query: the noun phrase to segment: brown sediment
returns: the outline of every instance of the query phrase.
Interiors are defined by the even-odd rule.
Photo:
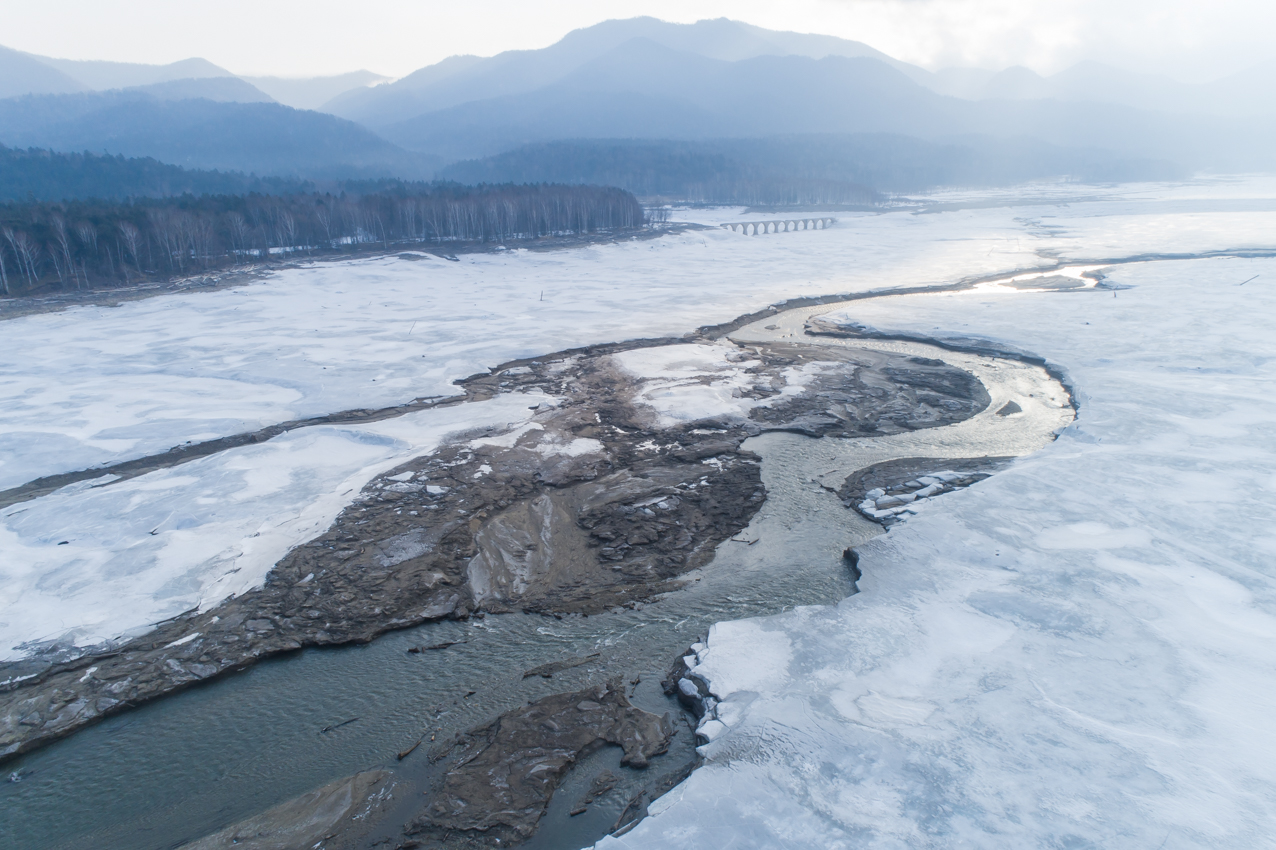
[[[526,671],[522,675],[523,679],[539,676],[547,679],[552,678],[553,674],[585,665],[601,657],[601,653],[594,653],[588,656],[550,663],[536,667]]]
[[[430,755],[431,778],[420,782],[373,770],[339,780],[186,846],[181,850],[211,850],[225,846],[270,850],[307,846],[319,838],[329,850],[376,847],[464,850],[481,847],[515,847],[532,837],[562,779],[582,760],[608,745],[622,749],[621,767],[644,772],[652,760],[666,753],[676,731],[669,715],[659,716],[630,704],[621,677],[598,686],[547,696],[504,713],[487,724],[434,747]],[[656,797],[686,777],[698,759],[665,766],[645,779],[642,796]],[[568,816],[584,813],[595,800],[610,794],[623,779],[605,768],[595,776]],[[644,811],[636,797],[621,815],[625,824],[637,819]],[[409,756],[423,741],[400,755]]]
[[[609,770],[604,770],[592,780],[590,788],[578,801],[575,806],[568,814],[573,817],[583,813],[597,799],[611,792],[617,785],[619,778]]]
[[[340,424],[379,421],[430,407],[459,404],[484,397],[465,392],[446,398],[419,398],[403,404],[379,409],[358,409],[280,423],[253,431],[175,447],[166,452],[93,468],[51,475],[0,492],[0,508],[36,498],[71,484],[113,476],[111,483],[171,467],[232,448],[269,439],[289,431],[318,424]],[[982,283],[1024,273],[1038,273],[1080,265],[1118,265],[1169,259],[1193,259],[1211,257],[1276,257],[1276,249],[1231,250],[1190,255],[1147,254],[1130,257],[1067,261],[1052,257],[1050,267],[1026,267],[998,273],[971,277],[949,284],[927,285],[789,299],[723,323],[703,326],[682,338],[653,338],[587,346],[548,356],[600,354],[693,341],[719,339],[757,321],[788,310],[889,297],[963,291]],[[1074,409],[1080,408],[1065,375],[1043,359],[1027,353],[995,347],[986,340],[934,339],[922,335],[903,333],[888,334],[847,325],[833,325],[817,317],[808,324],[807,335],[922,342],[935,347],[999,357],[1008,357],[1044,367],[1050,375],[1069,389]],[[661,231],[646,231],[630,238],[647,238],[680,229],[713,229],[691,224],[678,224]],[[278,269],[236,272],[244,277],[226,286],[239,285]],[[493,369],[494,374],[532,361],[514,360]],[[463,389],[488,376],[482,374],[455,382]],[[1101,271],[1084,274],[1099,280],[1099,287],[1105,286]],[[556,250],[556,246],[527,246],[527,250]],[[82,293],[96,298],[117,291]],[[1047,290],[1069,291],[1070,287],[1045,286]],[[181,285],[199,285],[196,278]],[[1074,278],[1058,278],[1074,284]],[[7,303],[0,298],[0,309]]]
[[[745,528],[765,499],[758,459],[740,446],[748,437],[771,429],[815,436],[875,436],[943,425],[968,418],[987,406],[988,395],[976,378],[937,361],[880,352],[794,344],[726,345],[749,379],[741,394],[757,403],[748,416],[663,427],[635,398],[642,382],[624,371],[607,351],[550,356],[465,382],[469,399],[518,392],[550,395],[559,401],[540,405],[521,432],[503,435],[470,434],[372,481],[326,532],[289,553],[270,572],[263,587],[166,623],[141,638],[69,662],[35,658],[0,666],[0,679],[14,679],[0,695],[0,758],[31,750],[111,713],[299,647],[365,642],[386,631],[438,619],[517,611],[563,616],[636,605],[678,587],[680,576],[709,562],[717,545]],[[785,370],[819,363],[801,387],[786,387]]]
[[[163,649],[168,651],[167,656],[162,653],[157,657],[153,657],[149,662],[157,665],[161,662],[166,661],[169,657],[173,657],[181,664],[186,664],[186,662],[191,661],[197,662],[200,661],[200,657],[196,651],[198,647],[191,647],[191,643],[194,643],[195,641],[190,642],[175,648],[162,647]],[[75,693],[68,689],[60,693],[55,693],[56,698],[67,697],[62,701],[57,703],[56,699],[50,703],[51,710],[58,711],[64,711],[69,707],[73,707],[79,703],[79,705],[83,705],[83,701],[80,700]],[[71,664],[62,671],[74,671],[75,675],[79,676],[87,667],[92,665],[96,666],[101,660],[120,655],[118,651],[113,655],[98,655],[82,662],[78,662],[78,666],[74,666],[74,670],[71,670]],[[792,428],[783,428],[783,430],[797,430],[801,433],[816,434],[825,432],[818,429],[812,429],[808,430],[808,424],[795,425],[795,421],[791,421],[786,424],[793,425]],[[892,422],[888,420],[884,426],[888,429],[893,427],[899,430],[906,430],[909,420],[903,419],[904,420]],[[754,429],[762,429],[763,426],[759,417],[754,417],[752,424],[744,426],[746,433],[753,433]],[[366,490],[364,495],[368,497],[363,501],[369,504],[365,504],[365,509],[372,509],[379,506],[375,504],[371,504],[376,500],[370,497],[379,495],[374,493],[369,494]],[[391,482],[387,479],[390,476],[386,476],[378,482],[374,482],[374,486],[379,484],[382,489],[398,484],[402,484],[402,482]],[[390,511],[396,511],[401,512],[406,511],[406,508],[393,508],[393,504],[397,500],[387,495],[387,499],[383,499],[385,503],[390,503]],[[585,357],[592,356],[593,354],[597,354],[597,351],[585,351],[581,352],[574,352],[575,355]],[[176,636],[186,637],[190,637],[190,629],[184,631],[180,630],[175,631]],[[949,461],[949,459],[944,459],[944,461],[940,461],[948,468],[952,466],[953,461]],[[819,411],[815,407],[811,407],[804,412],[818,414]],[[181,682],[177,682],[167,689],[174,689],[180,687],[185,684]],[[646,433],[650,434],[656,432],[649,428],[649,423],[643,426],[647,429]],[[49,670],[53,675],[58,673],[60,671],[51,666]],[[881,431],[875,431],[875,433],[894,433],[894,431],[888,430]],[[532,361],[533,371],[535,371],[535,366],[541,363],[538,361]],[[926,426],[924,421],[916,422],[915,426]],[[546,357],[545,362],[549,362],[554,360],[554,357]],[[652,342],[637,343],[639,345],[652,345]],[[408,491],[408,495],[403,498],[411,498],[412,491]],[[249,634],[248,638],[251,639],[258,637],[253,634]],[[915,475],[920,472],[930,471],[932,470],[919,470],[913,474]],[[154,646],[159,646],[159,641],[152,641]],[[767,429],[775,428],[775,425],[767,425]],[[843,428],[842,434],[848,434],[850,433]],[[491,382],[484,384],[486,387],[491,387]],[[0,679],[4,678],[5,673],[0,673]],[[495,392],[508,392],[504,389],[498,389],[500,390]],[[632,342],[626,347],[635,347]],[[833,414],[832,419],[841,419]],[[944,422],[933,422],[933,424],[944,424]],[[188,652],[183,647],[190,647],[190,651]],[[597,420],[596,424],[601,424],[601,419]],[[412,484],[415,480],[411,481],[408,481],[407,484]],[[785,422],[781,422],[777,425],[785,425]],[[832,410],[832,406],[825,410],[827,411]],[[0,703],[0,708],[4,708],[3,703]],[[849,336],[857,336],[857,334],[849,334]],[[766,346],[769,351],[773,347]],[[829,433],[837,433],[837,431],[829,431]],[[843,412],[846,412],[846,408],[843,406]],[[398,493],[398,491],[392,490],[392,493]],[[823,350],[820,354],[827,354]],[[521,448],[528,448],[526,444]],[[92,720],[92,718],[83,722],[88,722]],[[517,392],[517,387],[512,390]],[[718,424],[713,424],[716,429]],[[360,525],[356,521],[355,526]],[[433,742],[433,736],[429,739]],[[359,540],[356,534],[356,541]],[[536,448],[533,444],[531,448]],[[394,628],[392,624],[389,628]],[[84,725],[81,721],[79,725]],[[340,542],[349,542],[347,541],[337,541]],[[721,429],[725,431],[730,429]],[[22,684],[18,683],[20,688]],[[548,410],[545,415],[549,414]],[[915,387],[913,391],[917,391]],[[897,470],[896,472],[903,473]],[[181,655],[179,658],[179,651]],[[499,376],[493,378],[499,378]],[[678,429],[673,430],[678,431]],[[64,712],[64,717],[66,716]],[[434,647],[426,647],[430,648]],[[267,650],[271,651],[275,650]]]
[[[314,791],[288,801],[265,812],[193,842],[181,845],[180,850],[219,850],[233,847],[239,850],[293,850],[318,846],[332,835],[347,832],[378,812],[390,797],[392,782],[389,772],[375,770],[340,779]]]
[[[531,837],[560,781],[577,761],[605,745],[623,748],[622,765],[640,769],[667,750],[674,731],[669,716],[660,717],[630,705],[620,678],[599,687],[545,697],[522,708],[507,712],[485,727],[461,736],[442,759],[451,763],[439,782],[427,793],[424,807],[403,829],[404,843],[427,841],[451,848],[514,846]],[[615,778],[598,777],[585,805],[615,786]]]

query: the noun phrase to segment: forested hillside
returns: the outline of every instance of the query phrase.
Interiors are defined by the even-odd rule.
[[[1035,140],[974,137],[938,142],[887,134],[828,134],[706,141],[578,140],[530,144],[487,158],[458,162],[441,171],[441,177],[466,183],[551,182],[621,186],[641,197],[697,202],[754,205],[860,204],[873,202],[877,194],[920,191],[946,185],[991,186],[1051,177],[1096,181],[1168,179],[1182,175],[1182,169],[1168,162],[1116,155],[1105,151],[1055,147]]]
[[[281,193],[301,191],[307,187],[300,180],[282,178],[260,178],[236,172],[190,170],[164,163],[149,157],[134,158],[88,153],[61,153],[39,149],[15,150],[0,145],[0,201],[21,200],[57,201],[94,198],[109,200],[133,198],[213,194]]]
[[[0,100],[0,144],[21,148],[34,147],[63,151],[89,151],[155,159],[189,168],[232,170],[249,173],[317,179],[342,179],[378,176],[427,180],[441,162],[428,156],[403,150],[360,125],[330,115],[268,103],[217,102],[207,98],[168,99],[137,90],[96,93],[27,96]],[[225,85],[223,81],[214,80],[200,85]]]

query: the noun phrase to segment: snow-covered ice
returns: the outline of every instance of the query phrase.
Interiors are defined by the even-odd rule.
[[[459,262],[387,258],[303,266],[242,287],[151,298],[110,307],[89,307],[0,321],[0,489],[41,477],[165,451],[174,445],[248,431],[281,421],[456,393],[452,381],[509,360],[591,343],[682,334],[796,296],[949,280],[954,269],[981,274],[1038,263],[1031,236],[1011,250],[1005,232],[1017,228],[1013,208],[939,215],[850,215],[834,229],[778,235],[771,242],[715,229],[567,251],[468,255]],[[272,558],[317,530],[339,506],[331,491],[361,488],[397,450],[382,455],[351,434],[382,433],[377,427],[302,432],[109,487],[105,475],[0,513],[0,658],[22,653],[14,647],[62,639],[83,645],[136,633],[150,624],[259,581]],[[403,434],[404,445],[428,446],[432,414],[405,418],[424,429],[418,437]],[[289,531],[254,538],[263,522],[289,516]],[[328,447],[301,453],[294,448],[331,434]],[[225,467],[251,457],[251,468]],[[313,466],[295,469],[302,454]]]
[[[682,344],[632,350],[613,355],[612,359],[619,367],[640,381],[634,401],[653,412],[659,426],[665,428],[704,419],[745,420],[753,408],[766,407],[798,394],[819,373],[835,365],[818,361],[784,369],[780,376],[784,384],[777,394],[769,398],[750,397],[749,393],[757,389],[758,379],[754,373],[761,363],[727,341],[711,344]],[[771,389],[769,377],[765,389]]]
[[[89,646],[147,631],[157,622],[197,607],[209,607],[232,595],[260,586],[270,568],[293,547],[324,532],[372,477],[433,448],[449,434],[486,426],[502,429],[528,415],[527,405],[541,397],[515,394],[466,405],[426,410],[371,424],[314,426],[290,432],[263,443],[241,447],[106,487],[70,487],[49,496],[0,509],[0,660],[9,660],[49,644]],[[429,485],[426,492],[439,494],[445,488]]]
[[[728,344],[687,344],[634,350],[613,355],[613,360],[624,370],[641,381],[634,400],[653,411],[660,427],[670,427],[680,423],[712,418],[740,419],[746,417],[750,408],[759,402],[741,394],[753,388],[755,382],[748,372],[760,365],[760,361],[747,359]]]
[[[840,310],[848,323],[923,334],[983,337],[1042,355],[1065,370],[1080,391],[1081,417],[1058,441],[976,487],[944,496],[861,551],[862,593],[836,606],[717,626],[693,659],[719,698],[703,768],[652,807],[653,816],[606,847],[1264,846],[1276,831],[1276,687],[1276,596],[1271,501],[1276,482],[1270,329],[1276,261],[1211,260],[1111,267],[1107,279],[1133,289],[1044,293],[999,286],[961,294],[873,299]],[[249,286],[0,321],[0,488],[290,419],[456,392],[451,381],[509,360],[596,342],[680,334],[797,296],[944,283],[1049,266],[1042,253],[1082,262],[1149,252],[1194,252],[1270,246],[1276,231],[1276,183],[1255,180],[1133,187],[1038,186],[1031,204],[1006,193],[947,193],[929,213],[841,214],[834,229],[751,237],[718,229],[562,252],[476,255],[455,263],[385,259],[305,265]],[[155,621],[255,585],[289,547],[321,531],[367,481],[461,428],[526,426],[530,406],[553,400],[513,396],[365,425],[314,427],[123,482],[92,481],[0,511],[0,650],[59,637],[86,644],[142,631]],[[668,390],[691,385],[666,364],[649,373]],[[741,210],[679,212],[708,222],[741,219]],[[687,409],[674,391],[666,415]],[[1007,207],[963,206],[1002,197]]]
[[[1048,265],[1036,251],[1057,250],[1069,256],[1114,256],[1156,250],[1192,251],[1263,244],[1270,232],[1253,210],[1274,209],[1271,182],[1212,181],[1180,185],[1097,187],[1057,184],[1010,192],[946,193],[941,212],[844,213],[832,229],[749,237],[717,228],[567,251],[465,255],[460,262],[382,258],[340,263],[316,263],[278,272],[261,283],[21,318],[0,322],[0,490],[42,477],[166,451],[175,445],[258,429],[277,422],[359,408],[378,408],[457,391],[451,382],[509,360],[583,345],[639,337],[679,335],[792,297],[936,283]],[[746,218],[739,209],[677,211],[674,217],[708,223]],[[1000,201],[1009,206],[960,209],[961,204]]]
[[[1041,354],[1065,368],[1081,393],[1081,416],[1058,441],[975,487],[940,498],[918,516],[860,549],[861,593],[835,606],[803,609],[774,617],[713,627],[696,668],[719,700],[704,748],[707,764],[652,808],[653,815],[624,837],[601,841],[603,848],[1076,847],[1271,847],[1276,825],[1276,546],[1272,506],[1276,491],[1276,356],[1269,327],[1276,310],[1276,260],[1219,260],[1151,263],[1108,269],[1109,280],[1132,289],[1044,294],[1008,290],[879,299],[837,310],[840,319],[885,330],[982,337]]]

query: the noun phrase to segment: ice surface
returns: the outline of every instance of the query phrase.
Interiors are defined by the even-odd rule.
[[[722,343],[676,345],[634,350],[613,355],[613,359],[622,369],[643,380],[635,399],[638,403],[652,409],[660,426],[665,427],[702,419],[741,419],[747,417],[749,409],[763,402],[741,395],[753,388],[755,381],[750,371],[760,365],[760,361],[747,359],[731,344]]]
[[[1276,354],[1269,325],[1276,312],[1276,261],[1227,259],[1143,264],[1108,269],[1109,279],[1132,289],[1048,294],[1007,291],[872,300],[838,311],[843,319],[887,330],[980,336],[1043,355],[1066,368],[1083,401],[1079,418],[1058,441],[975,487],[935,500],[918,516],[860,549],[861,592],[837,605],[714,627],[698,668],[720,700],[705,763],[631,832],[597,848],[1270,847],[1276,828],[1276,538],[1271,507],[1276,490]],[[1153,215],[1129,228],[1146,233],[1165,225],[1164,251],[1175,249],[1176,223]],[[1237,227],[1239,235],[1276,222],[1261,210]],[[1107,237],[1100,222],[1068,225]],[[1219,232],[1219,248],[1239,237]]]
[[[464,255],[459,263],[388,258],[308,265],[278,272],[260,283],[3,321],[0,355],[0,488],[13,487],[35,478],[162,452],[178,444],[248,431],[281,421],[350,409],[392,406],[418,397],[455,394],[453,381],[506,361],[597,342],[682,334],[791,297],[935,283],[1047,265],[1038,250],[1102,257],[1164,249],[1187,251],[1265,243],[1271,228],[1247,209],[1272,207],[1271,183],[1214,181],[1180,185],[1101,187],[1054,184],[1009,192],[947,193],[945,212],[843,213],[832,229],[750,237],[716,228],[568,251]],[[708,222],[748,218],[739,209],[680,211],[674,217]],[[1004,207],[956,208],[971,204],[1006,203]]]
[[[48,644],[87,646],[149,630],[153,623],[259,586],[270,568],[291,548],[325,531],[372,477],[430,449],[449,433],[485,426],[503,427],[526,416],[528,403],[539,396],[512,395],[464,406],[427,410],[372,424],[310,427],[102,488],[71,488],[0,511],[0,660],[9,660]]]
[[[1207,262],[1189,280],[1137,278],[1162,266],[1112,273],[1137,289],[1048,295],[1015,291],[856,304],[853,317],[878,327],[993,335],[1065,365],[1084,393],[1083,424],[1045,452],[971,490],[943,497],[864,555],[864,593],[838,608],[717,630],[700,662],[725,691],[708,765],[624,841],[687,846],[835,846],[849,835],[866,844],[1046,845],[1048,834],[1111,845],[1132,837],[1156,847],[1155,819],[1242,846],[1270,833],[1269,640],[1270,585],[1256,558],[1276,552],[1260,496],[1272,490],[1269,393],[1254,388],[1265,372],[1263,279],[1229,290]],[[1148,251],[1197,251],[1267,244],[1276,228],[1271,184],[1213,182],[1179,186],[1039,188],[1032,206],[1003,193],[947,194],[945,211],[839,215],[834,229],[750,237],[717,229],[567,251],[468,255],[458,263],[385,259],[305,265],[248,286],[0,321],[0,488],[295,418],[455,393],[454,380],[510,360],[597,342],[684,334],[791,297],[941,283],[1050,265],[1042,251],[1085,261]],[[46,640],[84,645],[143,631],[153,622],[254,586],[290,547],[320,532],[369,479],[464,427],[524,427],[538,398],[518,396],[363,425],[314,427],[109,486],[92,481],[0,511],[0,651],[8,659]],[[772,659],[749,679],[733,669],[752,657]],[[691,376],[652,373],[672,389]],[[1043,399],[1025,415],[1055,415]],[[1234,315],[1234,336],[1215,333]],[[1118,308],[1102,320],[1082,311]],[[800,323],[772,337],[801,336]]]

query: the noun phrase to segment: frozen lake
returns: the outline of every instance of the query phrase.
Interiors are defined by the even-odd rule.
[[[880,534],[882,529],[847,508],[819,478],[900,457],[948,458],[1018,455],[1038,450],[1073,419],[1067,392],[1039,366],[955,353],[918,343],[845,340],[823,337],[809,341],[821,346],[889,351],[906,357],[943,358],[980,379],[992,402],[972,418],[943,427],[866,439],[819,438],[779,432],[763,434],[745,443],[761,460],[768,500],[746,528],[719,546],[712,563],[687,575],[685,588],[634,609],[618,609],[584,618],[510,614],[428,624],[383,636],[370,645],[302,651],[129,711],[17,760],[21,782],[8,786],[9,839],[21,845],[112,850],[165,847],[193,838],[373,764],[392,770],[398,781],[426,785],[431,774],[427,758],[400,764],[396,757],[426,730],[444,740],[539,696],[588,686],[602,675],[636,679],[635,703],[657,714],[681,711],[659,688],[670,662],[718,621],[836,602],[854,592],[854,578],[841,553]],[[670,754],[655,761],[648,772],[620,770],[617,756],[607,750],[574,771],[538,832],[535,848],[579,847],[606,833],[627,802],[656,772],[674,773],[693,758],[693,730],[682,727]],[[710,346],[671,345],[628,352],[617,359],[658,379],[644,397],[664,415],[723,414],[715,384],[698,384],[702,369],[721,365]],[[568,802],[601,766],[621,772],[622,788],[582,817],[570,817]],[[780,339],[803,324],[812,311],[798,308],[745,326],[730,337],[741,344]],[[522,672],[571,657],[599,659],[548,680]],[[472,406],[481,418],[491,401],[447,409],[452,424]],[[408,654],[407,647],[461,641],[446,651]],[[357,723],[328,735],[315,730],[353,716]],[[1009,418],[995,412],[1011,401],[1022,402],[1023,412]],[[687,392],[669,394],[662,375]],[[412,428],[411,415],[393,421],[400,429]],[[927,511],[940,502],[932,499],[913,508]],[[70,815],[67,799],[84,800]],[[417,797],[416,787],[399,797]]]
[[[1105,187],[1056,184],[1011,192],[946,194],[928,211],[843,214],[833,229],[749,237],[716,228],[651,240],[544,253],[521,251],[466,256],[462,261],[383,259],[297,268],[252,285],[15,319],[2,323],[7,344],[0,353],[0,487],[13,487],[36,478],[153,454],[182,443],[249,431],[280,421],[456,393],[451,382],[505,361],[580,345],[641,337],[679,336],[789,298],[941,284],[1072,260],[1263,246],[1270,237],[1276,191],[1266,182],[1219,180],[1191,184]],[[0,659],[15,659],[43,646],[89,646],[146,630],[148,625],[255,585],[278,559],[345,504],[331,492],[352,493],[390,459],[439,439],[448,429],[446,411],[426,411],[404,426],[337,427],[222,453],[215,458],[97,490],[76,490],[0,511]],[[746,218],[739,209],[683,211],[680,216],[709,224]],[[97,521],[136,512],[136,518],[123,523]],[[214,492],[235,493],[209,510]]]
[[[1131,289],[1043,295],[1009,292],[886,298],[835,311],[825,318],[891,331],[980,337],[1039,353],[1066,368],[1082,394],[1080,416],[1058,442],[861,548],[862,592],[836,605],[714,626],[698,669],[721,701],[715,741],[701,748],[708,764],[652,808],[659,813],[622,838],[604,840],[597,847],[783,847],[1266,846],[1276,821],[1276,738],[1265,719],[1276,709],[1276,585],[1271,528],[1276,482],[1273,383],[1276,353],[1268,327],[1276,302],[1276,260],[1231,259],[1148,263],[1109,270],[1108,281]]]
[[[1043,293],[1002,290],[878,299],[825,310],[826,320],[924,336],[981,338],[1040,355],[1062,368],[1080,391],[1081,417],[1057,442],[974,489],[944,498],[863,550],[861,593],[842,602],[715,626],[702,665],[728,729],[703,750],[708,763],[653,809],[659,813],[607,847],[1009,846],[1260,846],[1276,824],[1276,735],[1266,729],[1276,696],[1268,681],[1276,662],[1270,502],[1275,488],[1270,331],[1276,261],[1235,258],[1152,262],[1104,268],[1116,291]],[[683,334],[789,298],[941,284],[1066,263],[1276,247],[1276,184],[1219,180],[1189,184],[1125,187],[1040,186],[1016,193],[949,193],[928,210],[844,215],[833,229],[749,237],[717,228],[564,252],[473,255],[459,263],[394,258],[296,268],[250,286],[7,320],[0,362],[0,488],[296,418],[454,393],[451,381],[508,360],[595,342]],[[0,657],[12,659],[53,644],[88,646],[146,630],[151,623],[253,586],[288,549],[316,533],[374,474],[472,424],[515,425],[527,407],[496,401],[459,419],[450,407],[365,426],[323,426],[102,488],[79,487],[0,510]],[[708,225],[745,218],[740,210],[682,212]],[[95,732],[97,751],[108,765],[111,741]],[[360,750],[375,764],[389,741]],[[73,763],[76,737],[57,747]]]

